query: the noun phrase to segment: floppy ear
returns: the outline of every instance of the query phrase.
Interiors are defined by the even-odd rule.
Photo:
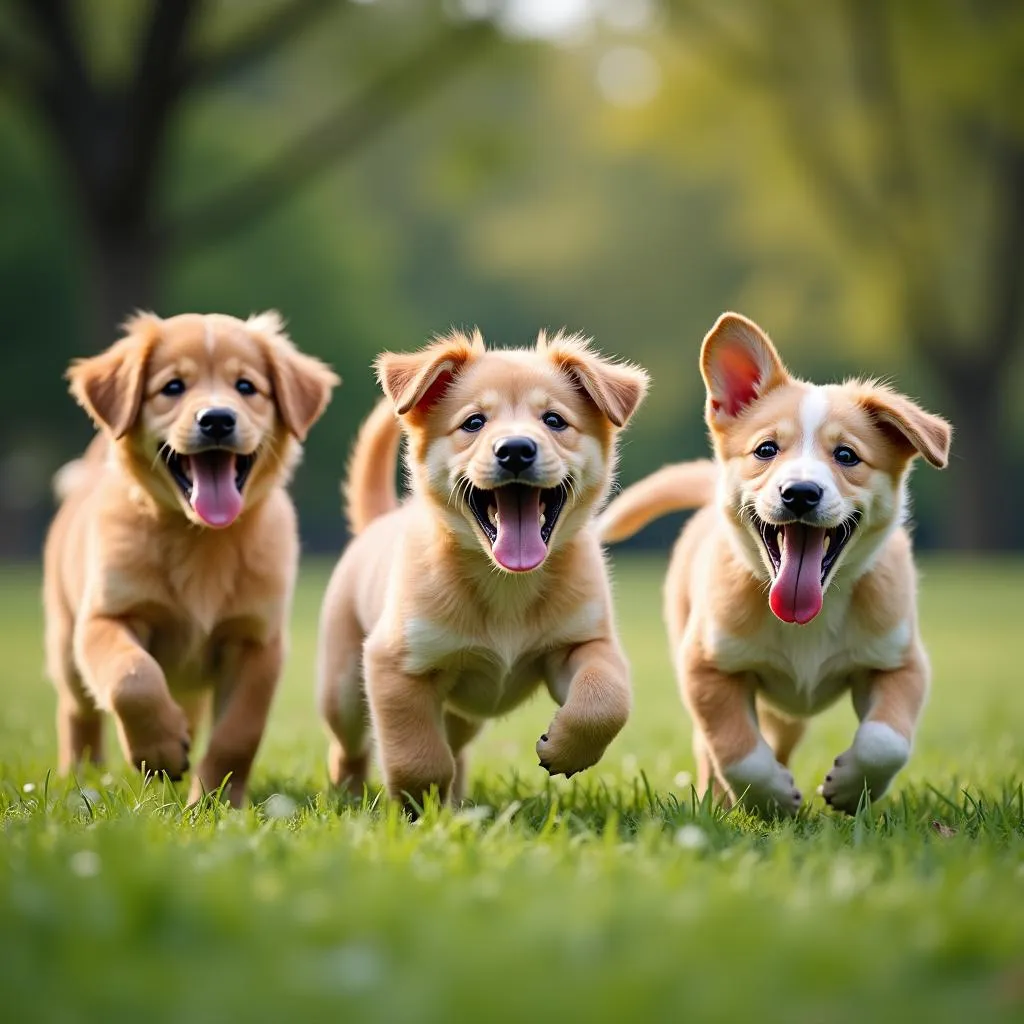
[[[456,375],[475,354],[483,349],[483,341],[477,332],[471,341],[459,333],[437,340],[419,351],[411,353],[384,352],[375,360],[375,369],[382,390],[394,405],[397,413],[402,416],[414,410],[424,415],[442,397]]]
[[[100,428],[106,429],[115,440],[124,436],[136,421],[143,398],[146,363],[153,344],[159,334],[160,322],[157,317],[145,313],[125,323],[126,336],[99,355],[74,361],[66,373],[70,392]]]
[[[927,412],[908,398],[885,387],[876,386],[868,390],[861,399],[861,404],[891,439],[904,450],[909,458],[920,453],[931,465],[941,469],[946,467],[952,438],[952,426],[942,418]]]
[[[279,414],[290,433],[300,441],[305,441],[310,429],[321,415],[330,401],[333,389],[341,383],[340,378],[321,360],[298,351],[284,330],[283,321],[276,311],[268,311],[248,319],[246,327],[261,339],[265,346],[274,398]]]
[[[700,358],[701,371],[708,394],[707,415],[709,421],[736,416],[749,404],[772,389],[787,382],[790,378],[774,346],[759,326],[747,318],[735,313],[723,313],[703,341]]]
[[[583,390],[606,418],[618,429],[625,426],[645,396],[649,386],[649,376],[644,369],[634,364],[613,361],[600,356],[591,350],[589,340],[580,336],[557,336],[549,341],[543,331],[538,338],[537,348],[545,353],[562,369],[573,377],[578,387]]]

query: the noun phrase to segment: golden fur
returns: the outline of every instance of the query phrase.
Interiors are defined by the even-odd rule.
[[[603,539],[620,540],[669,509],[700,508],[679,537],[670,562],[665,590],[665,617],[682,696],[692,715],[699,785],[764,812],[795,813],[803,800],[786,766],[807,718],[849,691],[861,723],[850,748],[836,758],[819,791],[831,806],[853,813],[864,793],[879,798],[907,759],[928,686],[928,665],[917,627],[915,578],[910,539],[904,524],[908,473],[917,454],[939,468],[946,465],[951,437],[949,425],[887,387],[864,381],[820,388],[792,378],[761,328],[737,314],[724,314],[704,340],[700,364],[708,392],[707,415],[718,471],[698,463],[672,466],[626,490],[606,511],[599,524]],[[807,512],[792,513],[793,485],[811,483],[819,494]],[[803,569],[807,546],[791,553],[790,538],[815,538],[825,546],[813,549],[813,576]],[[711,506],[708,497],[717,477],[717,498]],[[826,563],[833,543],[839,554]]]
[[[193,779],[192,798],[217,789],[228,775],[230,801],[240,803],[280,672],[298,553],[295,512],[284,487],[307,433],[325,407],[338,380],[324,364],[295,350],[274,313],[243,321],[222,315],[138,316],[126,326],[127,335],[99,356],[74,363],[69,372],[71,391],[101,429],[83,457],[60,470],[54,486],[62,502],[47,536],[44,558],[47,667],[58,693],[57,721],[60,767],[65,773],[83,758],[102,759],[102,712],[113,713],[125,757],[138,767],[179,777],[188,769],[191,740],[212,695],[213,723],[209,746]],[[214,407],[236,417],[235,430],[214,447],[199,433],[198,416]],[[203,459],[236,487],[198,500]],[[170,469],[173,452],[181,472],[195,474],[190,499]],[[200,513],[223,516],[222,529],[208,526]],[[236,476],[254,453],[247,479]]]
[[[487,351],[479,334],[453,334],[411,354],[382,354],[376,366],[385,397],[359,433],[346,486],[349,522],[356,536],[336,568],[325,597],[320,632],[319,704],[332,735],[329,758],[332,782],[360,790],[367,777],[372,732],[385,782],[392,797],[418,800],[434,786],[443,797],[460,797],[464,783],[463,749],[487,719],[507,713],[544,683],[561,708],[536,746],[540,762],[552,774],[571,775],[594,764],[625,722],[631,702],[627,666],[615,632],[606,570],[592,525],[592,515],[609,490],[614,465],[616,437],[646,393],[647,377],[641,369],[602,359],[579,337],[540,337],[534,350]],[[501,488],[508,494],[565,494],[565,502],[538,564],[505,567],[501,533],[520,523],[523,537],[545,528],[555,506],[524,503],[516,521],[496,516]],[[536,448],[536,461],[517,478],[501,467],[497,454],[509,437],[529,440]],[[405,434],[411,495],[399,506],[395,495],[394,471],[400,431]],[[491,536],[470,507],[474,497],[491,503]]]

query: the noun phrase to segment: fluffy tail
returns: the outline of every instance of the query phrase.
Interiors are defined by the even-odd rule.
[[[59,504],[67,499],[70,494],[87,481],[94,478],[97,469],[108,456],[109,442],[105,434],[98,432],[82,455],[62,465],[54,474],[51,484],[55,498]]]
[[[711,503],[714,497],[717,479],[717,468],[714,462],[707,460],[696,461],[668,465],[624,490],[598,518],[598,533],[604,543],[615,543],[632,536],[650,522],[670,512],[698,508]]]
[[[400,429],[393,405],[388,399],[381,400],[361,427],[354,446],[343,491],[350,531],[357,535],[373,520],[397,507],[399,503],[395,481],[395,474],[400,438]]]

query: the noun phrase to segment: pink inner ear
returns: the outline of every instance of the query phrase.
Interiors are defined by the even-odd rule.
[[[738,346],[724,346],[715,356],[715,378],[718,385],[719,395],[712,398],[712,406],[715,411],[723,411],[730,416],[735,416],[747,405],[757,397],[761,374],[758,364],[746,348]]]
[[[424,413],[429,411],[443,396],[453,379],[454,375],[451,371],[443,371],[431,384],[420,400],[416,404],[416,408]]]

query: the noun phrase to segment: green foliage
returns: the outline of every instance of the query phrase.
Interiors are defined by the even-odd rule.
[[[411,348],[453,324],[478,325],[497,344],[528,344],[541,326],[568,326],[594,335],[602,349],[641,361],[652,371],[655,387],[631,430],[623,462],[624,481],[705,450],[696,354],[701,337],[722,309],[737,308],[763,321],[798,374],[824,380],[855,373],[888,377],[955,421],[958,436],[949,473],[921,475],[917,512],[923,543],[1020,544],[1019,392],[1024,371],[1019,323],[1000,333],[1000,316],[1019,307],[1023,194],[1011,178],[1024,136],[1015,84],[1024,48],[1022,5],[827,0],[809,9],[790,0],[720,6],[663,0],[648,21],[612,16],[619,5],[598,5],[591,31],[556,45],[507,40],[474,64],[462,50],[451,79],[378,118],[381,127],[316,176],[292,179],[286,171],[294,143],[392,69],[400,68],[446,25],[450,3],[322,3],[321,13],[248,64],[235,62],[188,92],[171,119],[151,207],[164,240],[156,300],[159,313],[212,308],[241,314],[276,304],[288,319],[300,345],[334,362],[346,381],[325,422],[314,432],[296,490],[309,545],[333,549],[341,532],[336,489],[353,430],[377,396],[368,363],[380,348]],[[95,265],[70,175],[10,68],[0,79],[1,302],[6,373],[0,376],[0,472],[11,458],[30,474],[0,491],[0,542],[24,555],[38,539],[48,475],[85,442],[88,426],[67,397],[59,375],[71,356],[94,350]],[[124,82],[148,3],[73,4],[92,73],[108,87]],[[189,51],[196,62],[214,61],[238,47],[268,14],[309,0],[229,4],[201,3]],[[655,90],[646,102],[622,105],[607,88],[609,61],[624,55],[651,68]],[[276,185],[222,230],[217,215],[275,160],[285,171]],[[1005,514],[984,501],[995,465],[1002,468]],[[17,18],[0,14],[0,53]]]
[[[39,678],[41,628],[35,571],[7,571],[0,580],[0,612],[8,639],[0,696],[0,985],[9,1019],[199,1022],[345,1019],[357,1021],[692,1020],[807,1022],[1017,1020],[1022,1012],[1024,813],[1018,740],[1024,728],[1014,653],[1023,565],[928,560],[923,566],[922,623],[935,671],[934,693],[913,759],[891,798],[849,820],[826,812],[818,800],[794,823],[769,825],[692,800],[688,730],[676,696],[657,608],[662,564],[622,559],[617,570],[617,602],[635,677],[636,712],[599,767],[570,782],[549,782],[534,762],[533,743],[552,712],[543,698],[486,731],[474,750],[471,803],[458,811],[428,806],[422,820],[412,825],[371,791],[363,803],[343,804],[325,789],[324,740],[311,703],[316,614],[329,566],[306,565],[295,611],[293,652],[254,780],[254,807],[235,812],[213,804],[186,808],[180,788],[142,780],[114,763],[70,781],[53,776],[52,692]],[[794,768],[806,792],[850,738],[853,714],[843,705],[816,722]]]

